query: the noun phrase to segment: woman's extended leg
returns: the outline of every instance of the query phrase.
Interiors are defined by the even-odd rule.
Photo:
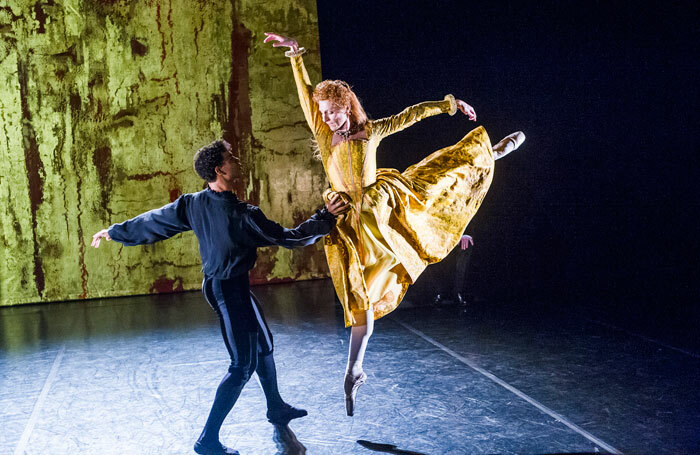
[[[351,330],[349,342],[348,359],[344,384],[347,415],[354,415],[354,403],[358,388],[367,380],[363,368],[363,363],[366,350],[374,329],[375,309],[382,315],[382,310],[387,301],[393,301],[403,288],[394,269],[398,261],[378,229],[373,214],[369,212],[363,212],[360,235],[360,240],[363,246],[362,250],[363,276],[367,290],[367,297],[370,303],[369,309],[362,311],[352,311],[356,321]]]
[[[365,312],[366,321],[365,325],[352,326],[349,342],[349,348],[348,361],[346,370],[346,374],[352,378],[357,378],[363,373],[363,366],[362,366],[367,345],[374,329],[374,316],[373,309],[370,309]],[[346,395],[349,392],[346,384]]]
[[[365,324],[353,326],[350,335],[348,360],[344,383],[344,387],[346,410],[347,416],[353,416],[356,395],[359,387],[365,383],[367,377],[363,370],[362,365],[368,342],[374,330],[374,313],[372,307],[364,313]]]

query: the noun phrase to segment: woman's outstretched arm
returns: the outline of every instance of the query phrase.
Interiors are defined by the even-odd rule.
[[[313,99],[313,88],[306,70],[301,56],[305,51],[304,47],[300,47],[295,39],[286,37],[278,34],[266,32],[264,42],[273,42],[273,47],[286,47],[290,49],[284,53],[290,58],[301,106],[308,124],[318,141],[322,135],[330,133],[330,130],[323,120],[318,108],[318,104]]]
[[[453,95],[446,95],[444,99],[440,101],[430,101],[421,103],[408,107],[398,114],[377,120],[372,122],[372,134],[384,137],[404,129],[427,117],[443,113],[448,113],[453,116],[458,110],[468,116],[470,120],[476,121],[476,114],[473,108],[462,100],[455,99]]]

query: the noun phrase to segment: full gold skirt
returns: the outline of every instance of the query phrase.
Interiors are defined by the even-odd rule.
[[[394,169],[378,169],[376,182],[364,189],[361,204],[356,201],[351,210],[337,219],[336,226],[325,239],[325,250],[334,286],[344,310],[345,326],[366,324],[366,311],[372,306],[376,320],[394,310],[401,301],[409,285],[417,279],[427,265],[440,261],[454,248],[484,199],[493,177],[494,161],[490,141],[483,126],[473,130],[455,145],[438,150],[402,173]],[[333,192],[329,190],[325,195],[326,201]]]

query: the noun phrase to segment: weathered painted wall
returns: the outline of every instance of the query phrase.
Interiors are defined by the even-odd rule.
[[[262,44],[263,31],[276,30],[297,36],[311,51],[306,57],[312,77],[320,75],[316,8],[314,0],[288,1],[96,0],[0,0],[0,188],[0,305],[196,289],[201,283],[200,263],[196,241],[191,232],[151,246],[125,247],[110,242],[96,250],[89,247],[90,237],[97,230],[173,200],[183,193],[201,190],[202,182],[192,170],[193,151],[223,134],[239,151],[247,175],[238,195],[258,205],[270,217],[290,226],[307,217],[321,202],[320,195],[326,184],[321,165],[311,157],[310,135],[301,115],[288,63],[279,50]],[[253,279],[258,282],[326,276],[326,265],[320,245],[301,250],[263,249]]]

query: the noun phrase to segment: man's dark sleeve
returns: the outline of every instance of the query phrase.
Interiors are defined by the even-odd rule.
[[[112,239],[127,246],[149,244],[172,237],[177,234],[191,229],[186,210],[187,199],[184,194],[174,202],[157,209],[149,211],[121,223],[110,226],[108,233]]]
[[[313,244],[322,237],[328,234],[335,225],[335,217],[325,208],[316,211],[316,213],[293,229],[287,229],[275,222],[268,219],[258,207],[252,206],[248,206],[247,215],[245,219],[246,228],[251,235],[259,241],[258,246],[271,246],[276,245],[288,248],[302,247]]]

